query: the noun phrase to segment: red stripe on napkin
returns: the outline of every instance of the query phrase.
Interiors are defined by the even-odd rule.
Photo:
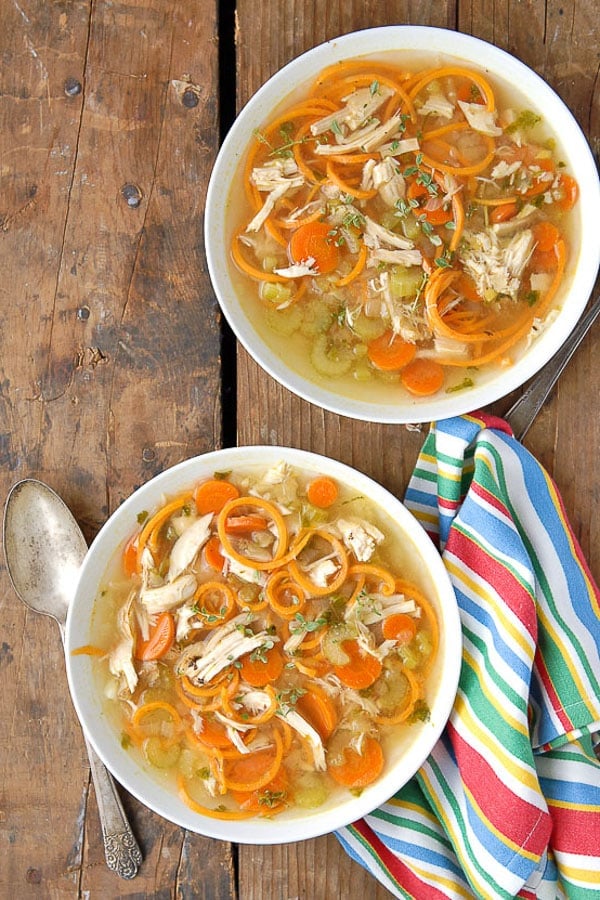
[[[450,533],[446,549],[447,554],[454,556],[461,560],[468,560],[468,568],[491,584],[506,604],[522,623],[535,643],[537,639],[537,621],[535,604],[527,590],[506,566],[492,558],[482,546],[468,535],[454,528]]]
[[[480,809],[491,824],[510,840],[525,851],[540,856],[546,850],[553,824],[548,813],[533,805],[517,795],[499,779],[492,766],[470,745],[464,741],[450,721],[447,727],[455,754],[465,785],[475,798]],[[482,795],[482,784],[486,789]]]
[[[447,900],[447,895],[439,891],[433,886],[422,881],[411,869],[401,862],[399,858],[394,855],[367,824],[364,819],[355,822],[352,827],[370,845],[392,877],[409,895],[417,900]]]

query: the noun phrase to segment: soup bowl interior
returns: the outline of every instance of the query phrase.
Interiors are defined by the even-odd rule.
[[[391,26],[347,34],[311,49],[278,71],[261,87],[242,110],[226,136],[212,172],[207,195],[205,226],[206,251],[212,284],[227,321],[246,350],[275,380],[313,404],[346,416],[364,420],[393,423],[424,422],[460,414],[485,406],[522,385],[552,357],[578,320],[592,291],[600,260],[600,241],[595,223],[600,199],[598,174],[590,148],[576,120],[556,93],[535,72],[501,49],[465,34],[429,27]],[[568,263],[555,317],[510,365],[478,371],[469,389],[441,391],[429,397],[413,398],[405,392],[383,401],[376,385],[370,388],[356,384],[339,388],[326,378],[308,377],[305,370],[294,362],[293,341],[287,341],[285,353],[276,347],[256,313],[256,299],[250,301],[249,289],[229,259],[233,230],[239,226],[241,212],[237,198],[243,195],[241,163],[257,132],[280,111],[303,95],[303,89],[327,66],[339,61],[364,57],[378,59],[395,52],[417,61],[427,59],[431,65],[440,60],[457,61],[485,74],[509,96],[517,89],[520,105],[540,112],[559,143],[560,158],[581,185],[579,201],[571,214]]]
[[[230,841],[261,844],[295,841],[330,832],[357,819],[387,800],[413,776],[438,740],[452,708],[458,681],[462,646],[460,624],[454,593],[441,558],[423,529],[401,502],[367,476],[334,460],[303,451],[277,447],[243,447],[216,451],[184,462],[160,474],[129,497],[107,521],[92,544],[85,559],[68,616],[65,647],[69,685],[75,708],[87,738],[118,781],[145,805],[169,821],[199,834]],[[406,727],[402,738],[390,747],[382,776],[356,796],[340,789],[323,806],[311,811],[291,808],[274,817],[226,822],[194,812],[179,798],[175,786],[162,779],[122,744],[122,731],[110,714],[92,657],[72,652],[94,640],[94,623],[107,571],[135,528],[139,514],[159,507],[168,496],[175,495],[212,476],[215,471],[265,469],[284,461],[308,477],[326,473],[361,496],[368,497],[395,525],[415,565],[420,584],[436,608],[440,629],[440,643],[427,697],[431,719]]]

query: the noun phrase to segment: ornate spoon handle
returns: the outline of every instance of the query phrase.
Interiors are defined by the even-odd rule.
[[[86,743],[102,828],[106,861],[109,868],[122,878],[129,879],[135,877],[142,860],[142,854],[124,812],[113,778],[86,739]]]

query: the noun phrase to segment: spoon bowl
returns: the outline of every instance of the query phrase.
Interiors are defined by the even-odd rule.
[[[88,549],[85,539],[74,517],[60,496],[47,485],[37,479],[24,479],[13,486],[6,500],[3,524],[4,553],[9,577],[17,595],[30,610],[52,617],[58,624],[63,642],[67,613],[78,583],[79,573]],[[103,832],[105,856],[108,867],[123,878],[130,879],[137,874],[142,855],[126,816],[112,776],[86,740],[87,748]]]
[[[74,594],[80,567],[87,551],[86,541],[74,517],[60,496],[47,485],[35,479],[25,479],[14,485],[7,498],[4,519],[4,550],[9,576],[16,593],[31,610],[53,617],[63,631],[70,601]]]

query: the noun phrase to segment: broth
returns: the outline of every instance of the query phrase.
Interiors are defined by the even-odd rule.
[[[359,400],[386,402],[466,389],[514,362],[554,318],[573,262],[574,225],[572,211],[578,196],[578,185],[562,164],[558,139],[518,92],[451,58],[428,60],[399,54],[386,59],[343,62],[326,69],[258,130],[236,176],[230,204],[232,277],[245,313],[271,349],[308,380]]]
[[[219,819],[271,815],[295,809],[316,809],[376,781],[384,770],[391,744],[410,743],[424,726],[436,688],[439,629],[435,593],[411,543],[385,512],[332,479],[306,474],[283,463],[270,469],[215,474],[147,515],[114,559],[95,603],[89,651],[97,657],[96,670],[110,722],[122,734],[122,741],[155,776],[172,787],[193,810]]]

